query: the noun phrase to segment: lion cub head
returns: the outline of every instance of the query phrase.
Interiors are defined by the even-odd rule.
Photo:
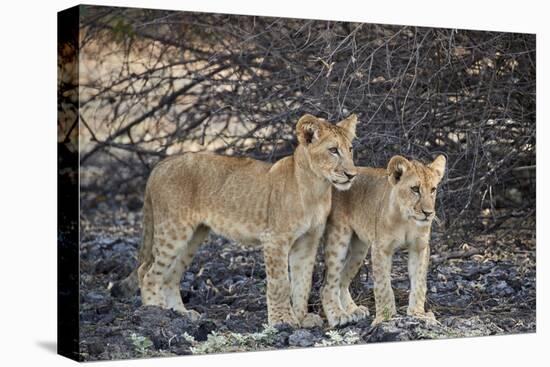
[[[356,115],[354,114],[334,125],[322,119],[309,114],[307,114],[299,119],[296,128],[296,132],[299,143],[302,147],[311,168],[313,172],[325,178],[338,190],[346,190],[350,188],[353,180],[357,174],[357,170],[353,162],[353,158],[352,141],[355,137],[355,132],[357,121]]]
[[[445,156],[439,155],[434,161],[427,165],[425,165],[417,161],[410,161],[401,156],[393,156],[387,166],[387,172],[389,177],[389,181],[392,186],[391,199],[394,205],[399,208],[403,218],[413,221],[419,226],[430,225],[435,215],[435,207],[437,187],[445,172],[446,160]]]

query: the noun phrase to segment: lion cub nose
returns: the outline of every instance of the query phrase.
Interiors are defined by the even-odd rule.
[[[357,174],[353,174],[346,172],[344,172],[345,175],[348,179],[349,180],[351,181],[356,175]]]
[[[433,211],[427,211],[423,209],[422,211],[425,216],[428,217],[432,214],[433,214]]]

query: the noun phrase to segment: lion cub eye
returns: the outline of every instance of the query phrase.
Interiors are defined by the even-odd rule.
[[[436,192],[436,188],[434,187],[431,188],[431,193],[434,194]]]
[[[416,194],[419,194],[420,193],[419,186],[414,186],[412,187],[411,188],[412,192]]]
[[[329,152],[332,154],[337,155],[335,156],[339,156],[339,152],[338,149],[333,147],[334,148],[329,148]]]

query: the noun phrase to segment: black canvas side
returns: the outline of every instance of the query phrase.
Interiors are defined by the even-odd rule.
[[[57,271],[58,293],[57,320],[57,350],[59,354],[74,360],[81,360],[79,350],[79,178],[78,111],[79,101],[78,78],[79,30],[79,6],[58,12],[58,24],[57,28],[58,40],[58,137],[57,141],[58,161],[58,214],[58,266]]]

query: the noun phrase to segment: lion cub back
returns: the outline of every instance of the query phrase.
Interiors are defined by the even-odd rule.
[[[248,158],[222,156],[210,153],[190,153],[167,159],[158,164],[153,171],[147,185],[147,194],[151,196],[156,210],[161,212],[155,214],[155,222],[162,221],[164,217],[169,216],[196,223],[200,222],[212,228],[215,232],[224,233],[229,237],[246,242],[257,235],[266,220],[269,195],[269,172],[271,164]]]

